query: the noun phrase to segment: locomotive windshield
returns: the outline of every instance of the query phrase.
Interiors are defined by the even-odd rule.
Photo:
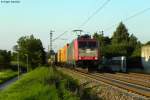
[[[79,44],[79,48],[97,48],[97,44],[96,41],[79,41],[79,42],[78,46]]]
[[[83,42],[80,41],[78,45],[79,45],[79,48],[86,48],[87,46],[87,42],[83,41]]]
[[[80,41],[78,42],[79,48],[79,56],[82,57],[95,57],[99,54],[97,54],[97,48],[98,50],[97,46],[97,42],[95,41],[89,41],[85,40],[87,41]]]
[[[97,46],[96,42],[88,42],[88,47],[91,48],[96,48]]]

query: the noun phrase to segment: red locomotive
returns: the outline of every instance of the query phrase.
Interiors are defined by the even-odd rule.
[[[57,62],[63,64],[71,65],[75,67],[88,67],[90,69],[94,69],[98,67],[99,59],[100,59],[99,46],[98,41],[92,38],[88,35],[82,35],[84,36],[80,36],[76,39],[71,42],[73,43],[68,44],[59,50],[57,54]]]

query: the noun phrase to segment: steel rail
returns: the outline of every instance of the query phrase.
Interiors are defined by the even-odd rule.
[[[147,74],[135,73],[128,73],[131,75],[135,75],[143,77],[146,77],[150,79],[150,73],[149,75]]]
[[[150,88],[145,87],[137,85],[130,83],[125,82],[118,80],[109,78],[105,76],[96,76],[89,73],[84,72],[75,70],[73,72],[72,70],[72,74],[74,72],[91,79],[97,82],[103,82],[109,85],[115,86],[120,88],[131,92],[137,94],[144,96],[148,98],[150,98]]]
[[[143,79],[145,79],[149,81],[150,81],[150,76],[148,77],[149,76],[145,76],[137,74],[133,74],[129,73],[130,74],[125,74],[129,77],[134,77],[140,79],[138,78]],[[117,75],[124,75],[121,73],[117,73]]]
[[[97,73],[93,75],[101,75],[114,79],[126,82],[138,85],[150,88],[150,83],[149,82],[145,82],[134,79],[129,79],[129,76],[128,78],[126,77],[121,76],[121,77],[116,75],[110,74],[101,74]]]

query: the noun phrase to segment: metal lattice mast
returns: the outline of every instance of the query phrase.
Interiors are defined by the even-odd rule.
[[[54,30],[53,32],[51,29],[50,34],[50,51],[49,52],[51,53],[53,49],[52,46],[52,38]]]

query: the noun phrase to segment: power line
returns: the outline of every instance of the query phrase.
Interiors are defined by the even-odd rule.
[[[104,4],[97,9],[92,15],[87,18],[88,19],[84,21],[81,25],[81,27],[82,27],[88,23],[89,21],[90,20],[100,11],[112,0],[106,0],[108,1],[104,2]]]
[[[147,8],[133,15],[128,17],[125,19],[123,20],[126,21],[127,21],[135,17],[144,13],[149,10],[150,10],[150,8]]]
[[[82,27],[87,24],[89,20],[90,20],[101,10],[112,0],[106,0],[108,1],[104,2],[104,4],[97,9],[92,15],[87,18],[88,19],[83,22],[85,23],[81,23],[83,24],[79,27]],[[69,31],[66,31],[64,32],[58,36],[54,39],[52,40],[54,41],[58,39],[62,36],[67,32]]]
[[[54,39],[51,41],[54,41],[58,39],[66,33],[69,31],[66,31],[64,32],[58,36]]]
[[[143,10],[132,15],[128,17],[121,21],[125,22],[128,21],[129,21],[129,20],[134,18],[148,11],[149,9],[150,11],[150,8],[147,8]],[[118,24],[119,23],[116,23],[106,28],[104,31],[109,30]]]

